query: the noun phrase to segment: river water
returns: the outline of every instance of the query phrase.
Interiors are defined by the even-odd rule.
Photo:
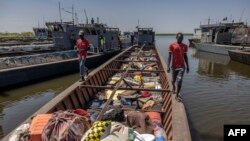
[[[187,114],[190,122],[190,126],[193,140],[198,141],[223,141],[223,124],[250,124],[250,66],[245,65],[234,61],[230,61],[230,57],[226,56],[196,51],[197,50],[189,47],[188,56],[189,56],[190,72],[184,75],[183,86],[181,92],[186,109]],[[69,75],[18,88],[2,92],[0,92],[0,138],[9,132],[43,105],[69,86],[78,80],[78,73]],[[174,36],[156,36],[157,46],[166,60],[167,60],[168,54],[167,50],[170,43],[176,40]],[[184,41],[187,45],[189,36],[186,36]]]

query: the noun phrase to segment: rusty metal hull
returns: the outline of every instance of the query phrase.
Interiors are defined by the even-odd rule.
[[[230,57],[232,60],[240,62],[244,64],[250,65],[250,50],[229,50],[228,52]]]
[[[59,110],[63,110],[79,108],[87,108],[87,104],[94,96],[100,89],[107,89],[106,83],[113,74],[118,71],[124,71],[119,69],[122,63],[121,59],[122,60],[126,57],[132,52],[133,52],[135,47],[130,47],[125,50],[91,72],[87,80],[83,82],[77,82],[72,85],[49,102],[32,115],[31,117],[34,115],[44,113],[51,113]],[[166,132],[167,137],[169,141],[191,141],[191,137],[189,127],[185,110],[183,103],[177,102],[174,97],[176,97],[168,90],[171,89],[168,73],[166,71],[166,65],[163,58],[155,47],[150,48],[155,50],[156,56],[158,64],[158,70],[156,71],[160,77],[160,82],[163,89],[146,89],[152,91],[160,91],[163,99],[161,111],[156,111],[161,113],[163,127]],[[141,88],[128,88],[131,90],[137,90]],[[30,121],[30,118],[23,122],[26,123]],[[2,140],[7,140],[10,134]],[[130,71],[133,72],[133,70]]]
[[[53,62],[34,65],[6,69],[0,70],[0,88],[6,87],[18,84],[26,83],[30,81],[36,81],[42,79],[48,78],[52,76],[65,74],[68,73],[75,72],[79,70],[79,62],[77,58],[73,58],[75,59],[70,59],[66,60]],[[86,65],[88,68],[92,68],[96,67],[100,65],[104,62],[116,55],[116,54],[120,52],[121,51],[115,51],[106,54],[92,55],[87,57]]]

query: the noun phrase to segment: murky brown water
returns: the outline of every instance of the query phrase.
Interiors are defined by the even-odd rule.
[[[183,87],[181,93],[183,96],[185,107],[191,123],[193,140],[198,141],[223,141],[223,124],[250,124],[250,66],[233,61],[227,56],[203,52],[199,52],[192,48],[189,48],[189,58],[190,70],[189,74],[185,74],[183,82]],[[166,50],[170,43],[175,40],[175,37],[171,37],[158,37],[158,46],[165,59],[167,59],[168,54]],[[187,39],[185,42],[188,44]]]
[[[193,140],[210,141],[223,141],[223,124],[250,124],[250,66],[245,65],[237,62],[231,61],[229,57],[225,56],[202,52],[197,52],[195,49],[189,48],[189,56],[190,70],[189,74],[185,74],[183,84],[183,88],[181,92],[183,96],[185,107],[191,123]],[[14,128],[43,105],[50,100],[57,94],[75,82],[78,78],[78,73],[47,81],[4,92],[0,92],[0,137],[6,134]],[[175,37],[171,36],[160,36],[156,38],[158,47],[166,60],[168,55],[167,48],[171,42],[175,40]],[[189,37],[185,37],[185,41],[188,45],[187,38]]]
[[[0,93],[0,138],[7,134],[26,119],[37,110],[42,106],[53,98],[59,93],[65,89],[79,79],[78,74],[77,72],[77,74],[73,74],[50,80],[39,83],[33,84],[19,88],[10,90],[2,91]]]

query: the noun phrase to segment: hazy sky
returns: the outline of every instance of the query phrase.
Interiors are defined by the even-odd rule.
[[[244,21],[250,22],[250,0],[0,0],[0,32],[15,32],[32,31],[32,27],[40,25],[43,26],[43,21],[59,21],[59,15],[58,2],[60,1],[62,8],[69,9],[73,4],[78,15],[79,22],[85,22],[84,9],[86,9],[88,17],[100,17],[100,21],[111,26],[119,27],[121,31],[134,30],[139,20],[140,27],[153,27],[157,33],[174,32],[193,32],[194,28],[199,26],[201,21],[203,24],[208,17],[211,17],[212,21],[221,21],[224,17],[228,17],[228,20],[233,19],[238,22],[240,18]],[[71,14],[62,11],[63,22],[71,20]]]

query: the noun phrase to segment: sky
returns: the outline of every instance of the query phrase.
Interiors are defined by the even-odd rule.
[[[74,5],[75,12],[77,13],[79,22],[85,22],[86,20],[84,13],[84,8],[86,11],[89,19],[99,17],[100,21],[101,22],[113,27],[118,27],[122,31],[134,31],[139,21],[139,27],[153,27],[156,33],[177,33],[175,32],[193,33],[194,28],[199,27],[200,23],[207,23],[207,19],[211,17],[211,22],[222,21],[223,18],[228,17],[229,20],[239,21],[240,17],[242,21],[250,23],[250,0],[0,0],[0,32],[21,32],[32,31],[32,27],[43,27],[45,22],[59,21],[59,12],[58,3],[61,2],[61,7],[69,11],[71,10],[72,5]],[[71,21],[71,14],[61,11],[63,21]]]

